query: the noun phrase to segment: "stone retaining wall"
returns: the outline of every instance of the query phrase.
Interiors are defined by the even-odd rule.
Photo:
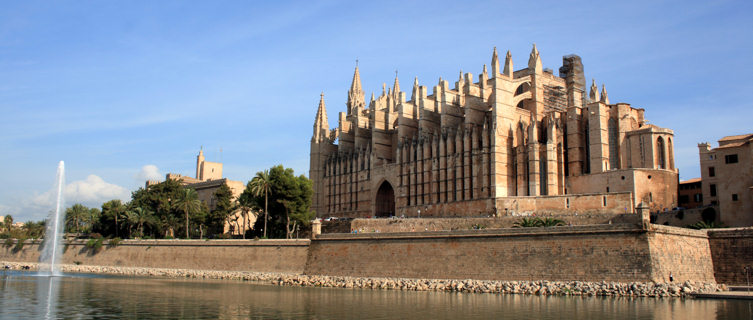
[[[561,227],[466,230],[417,232],[338,234],[323,234],[312,240],[125,240],[115,247],[105,245],[98,251],[88,248],[83,240],[66,243],[63,263],[91,266],[195,269],[201,270],[285,273],[330,276],[382,277],[429,279],[465,279],[511,281],[562,281],[667,282],[671,272],[675,282],[693,281],[714,282],[714,270],[722,283],[737,283],[723,277],[735,272],[739,265],[752,262],[753,228],[740,231],[715,231],[710,247],[707,232],[653,225],[646,231],[636,224],[614,224]],[[27,241],[23,249],[16,251],[13,246],[0,246],[0,261],[37,262],[40,242]],[[731,271],[724,270],[723,265],[728,265]]]
[[[733,285],[746,285],[747,281],[744,267],[753,267],[753,227],[746,228],[722,229],[712,229],[708,230],[710,250],[713,260],[715,276],[718,282]],[[750,280],[753,281],[753,269],[750,272]]]
[[[185,268],[207,270],[245,271],[268,272],[281,272],[302,273],[307,257],[309,240],[214,240],[210,241],[200,240],[123,240],[116,246],[103,245],[98,251],[86,247],[86,241],[78,240],[65,243],[62,263],[102,266],[167,268]],[[0,246],[0,260],[26,262],[37,262],[40,254],[40,241],[27,241],[22,250],[15,252],[14,247]]]
[[[661,236],[632,224],[486,230],[389,233],[323,234],[312,241],[305,274],[337,276],[398,277],[441,279],[519,280],[584,281],[613,281],[620,282],[643,281],[665,282],[664,265],[693,261],[690,267],[672,271],[675,282],[689,280],[714,282],[708,251],[684,248],[703,241],[703,236],[692,234],[694,240],[682,242],[688,236],[683,233],[672,233],[673,228],[666,227]],[[664,245],[682,249],[693,257],[673,257],[665,250],[652,251],[651,245]]]
[[[688,279],[703,281],[714,281],[714,270],[708,237],[705,230],[697,230],[659,225],[651,225],[652,232],[648,232],[648,240],[651,253],[652,267],[652,273],[657,280],[668,282],[671,274],[675,281],[684,281]]]

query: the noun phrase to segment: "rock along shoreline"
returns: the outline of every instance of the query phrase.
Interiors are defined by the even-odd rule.
[[[99,266],[62,264],[61,271],[68,273],[85,273],[143,277],[178,278],[211,279],[251,281],[270,285],[394,290],[419,291],[434,291],[468,293],[523,294],[532,295],[589,296],[640,297],[689,297],[693,294],[728,291],[725,285],[687,281],[682,283],[673,283],[633,282],[629,283],[609,282],[557,281],[510,281],[488,280],[427,279],[363,277],[330,276],[240,271],[224,271],[181,269]],[[4,262],[0,261],[0,265],[11,270],[37,270],[38,263]]]

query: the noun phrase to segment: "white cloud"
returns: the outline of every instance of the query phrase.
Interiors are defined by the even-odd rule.
[[[66,185],[64,189],[64,196],[66,204],[81,203],[88,206],[99,207],[103,202],[115,199],[119,199],[124,201],[128,201],[130,197],[130,191],[120,186],[106,182],[98,176],[91,174],[84,180],[74,181]],[[44,193],[33,196],[29,202],[29,206],[46,211],[53,207],[56,200],[56,191],[54,188]]]
[[[19,208],[9,206],[1,204],[0,205],[0,216],[5,216],[10,214],[11,215],[15,215],[20,211]]]
[[[156,165],[149,164],[142,167],[140,171],[136,174],[135,178],[137,179],[140,184],[150,180],[159,181],[161,180],[163,176]]]

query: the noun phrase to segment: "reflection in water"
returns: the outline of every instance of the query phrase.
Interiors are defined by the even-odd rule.
[[[100,319],[104,318],[165,319],[197,318],[212,319],[232,319],[247,318],[270,319],[378,319],[408,318],[415,319],[476,318],[599,319],[752,319],[750,301],[635,298],[557,297],[511,295],[445,293],[323,288],[281,287],[231,281],[216,281],[78,276],[56,277],[32,277],[27,273],[0,273],[0,319],[52,318]]]

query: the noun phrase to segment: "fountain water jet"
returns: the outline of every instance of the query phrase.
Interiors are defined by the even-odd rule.
[[[57,276],[61,275],[59,264],[60,259],[62,255],[62,235],[64,231],[64,200],[63,196],[64,178],[64,162],[60,160],[57,172],[56,188],[57,192],[56,205],[55,209],[49,213],[46,225],[46,230],[43,250],[39,262],[39,269],[40,273],[47,274],[53,276]]]

